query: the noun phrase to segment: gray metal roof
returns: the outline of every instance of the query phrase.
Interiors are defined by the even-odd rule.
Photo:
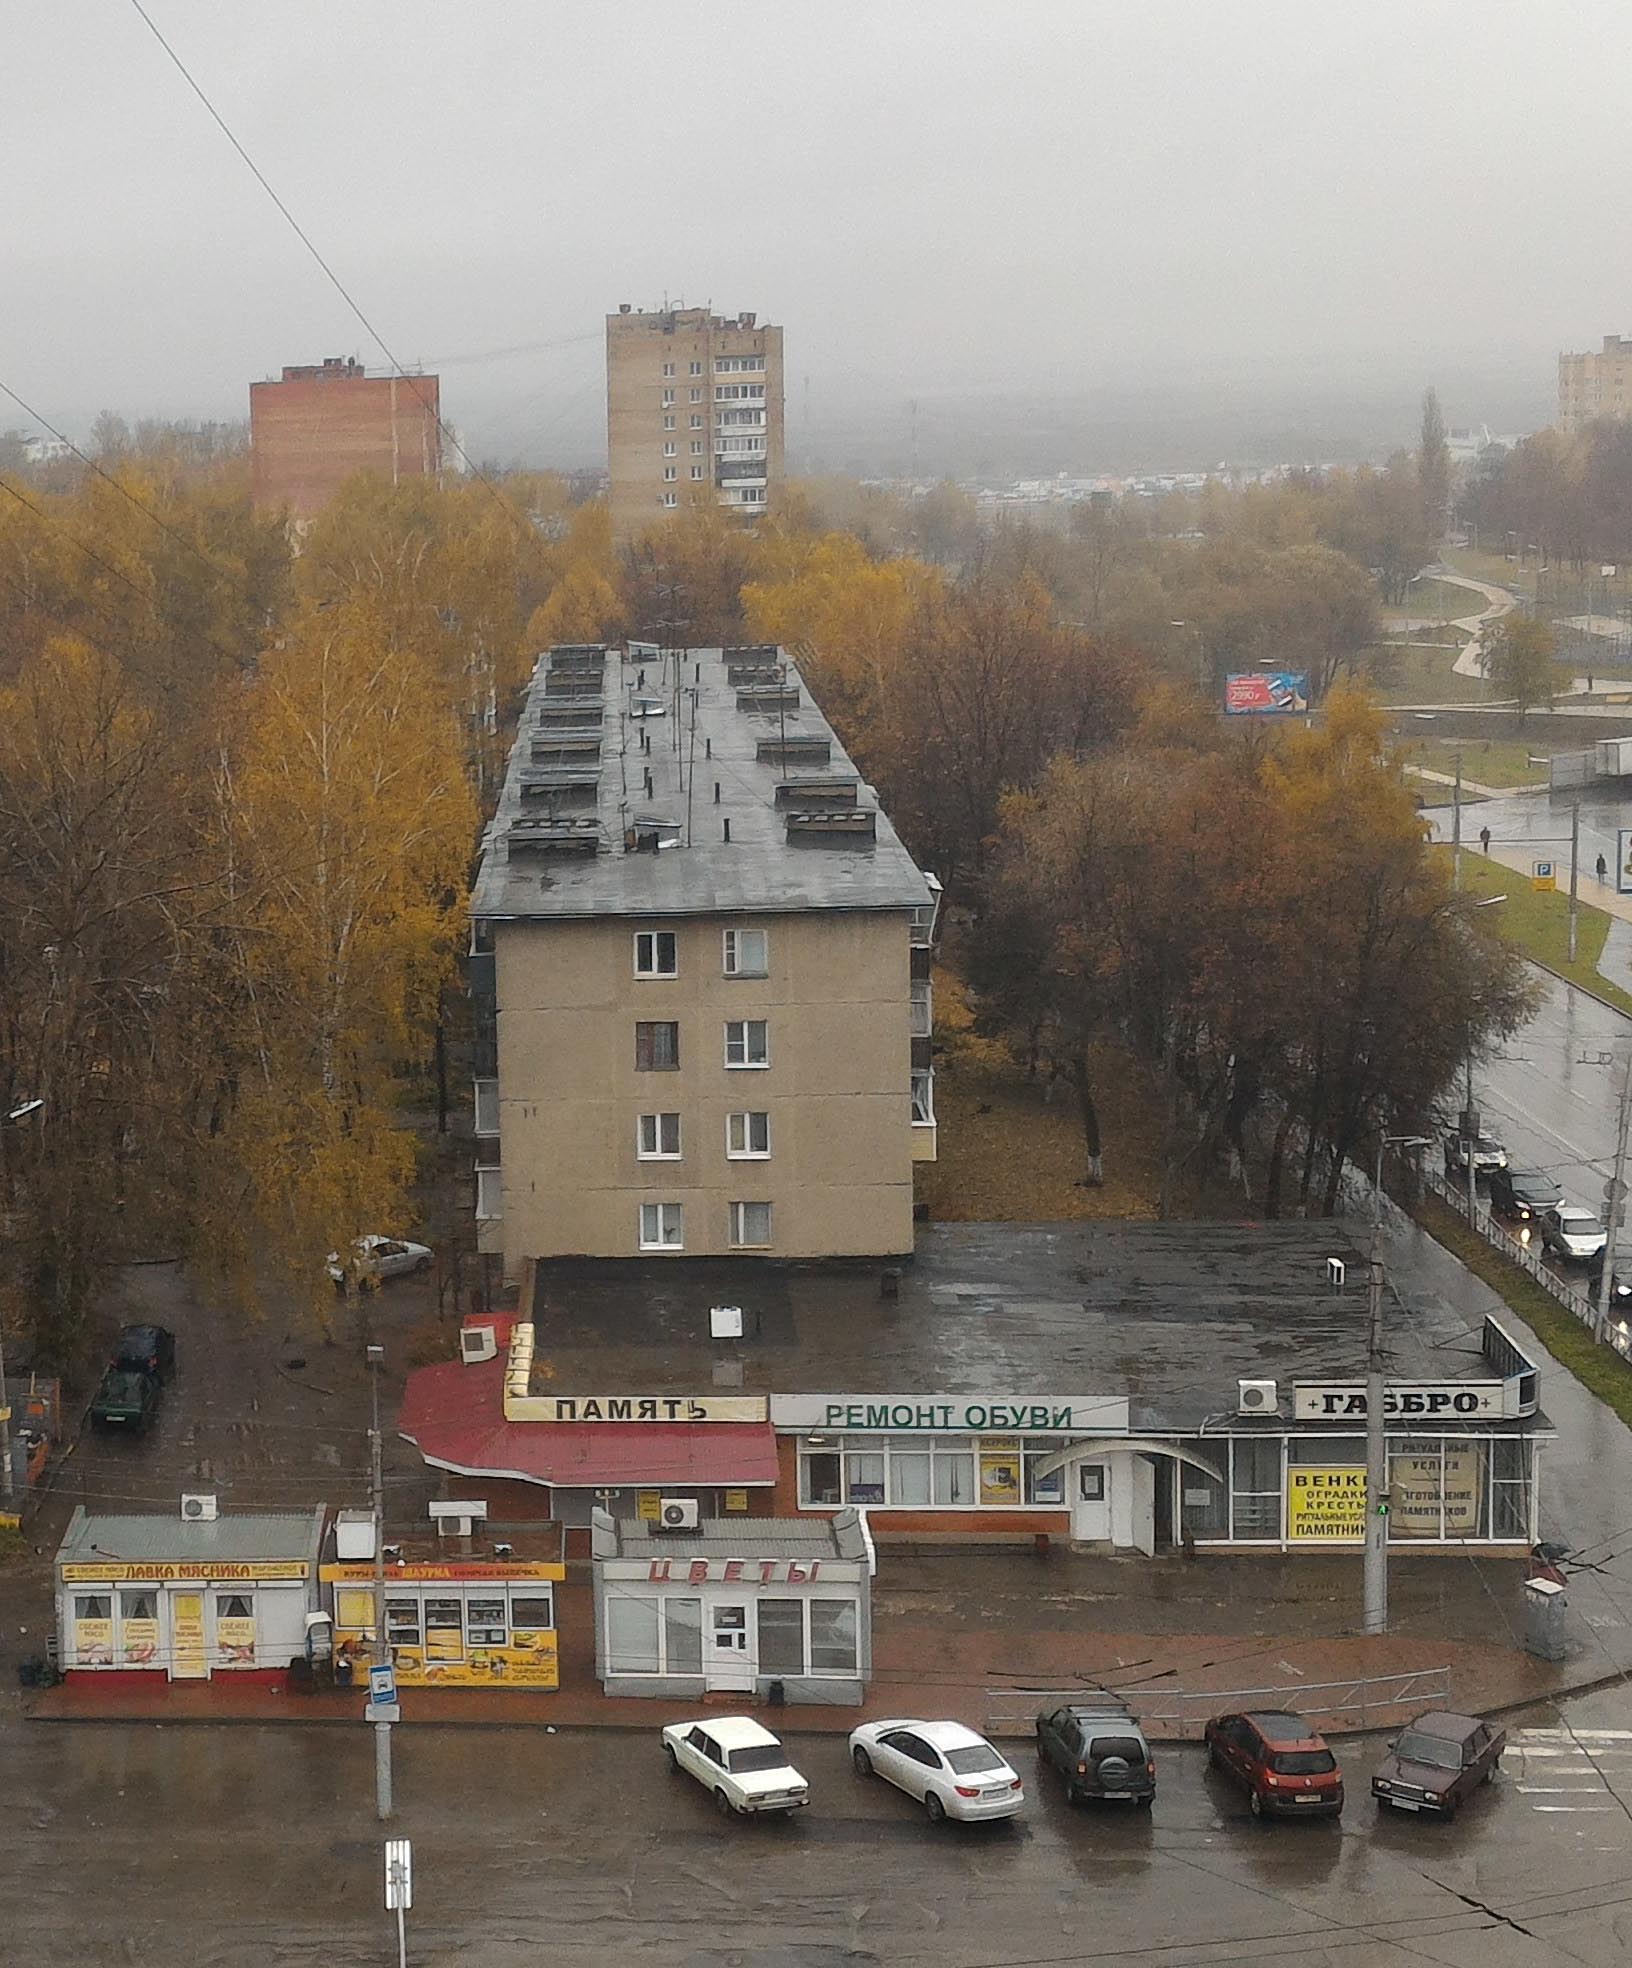
[[[849,1555],[829,1520],[719,1518],[704,1520],[697,1532],[678,1533],[664,1532],[641,1520],[617,1520],[620,1557],[731,1557],[743,1553],[766,1559],[841,1558]]]
[[[89,1564],[99,1560],[195,1563],[213,1559],[235,1563],[304,1559],[313,1563],[319,1547],[325,1513],[323,1507],[301,1512],[225,1512],[213,1522],[181,1519],[178,1505],[173,1511],[90,1516],[77,1507],[58,1553],[58,1562]]]
[[[788,839],[786,804],[778,807],[777,786],[808,772],[825,780],[856,771],[790,661],[788,681],[799,686],[801,706],[783,714],[741,710],[720,648],[630,658],[609,650],[602,687],[604,707],[596,811],[599,852],[570,855],[507,852],[507,831],[522,812],[521,781],[539,769],[532,746],[547,740],[535,717],[545,701],[548,654],[539,658],[494,817],[489,824],[471,906],[474,917],[490,920],[788,912],[820,909],[908,910],[930,901],[924,879],[882,811],[873,842],[823,836]],[[682,843],[656,853],[627,851],[626,834],[638,815],[675,823]],[[761,744],[824,738],[832,747],[825,763],[758,758]],[[630,706],[643,673],[641,694],[664,703],[662,716],[634,718]],[[876,808],[877,793],[863,784],[859,804]]]
[[[1349,1223],[1284,1221],[1272,1223],[930,1224],[918,1232],[916,1260],[901,1268],[897,1297],[882,1298],[878,1265],[733,1259],[543,1260],[535,1267],[533,1307],[537,1351],[557,1392],[709,1392],[721,1352],[740,1358],[742,1393],[991,1397],[1014,1400],[1127,1395],[1135,1431],[1195,1427],[1222,1414],[1233,1429],[1284,1428],[1285,1420],[1234,1417],[1237,1379],[1324,1380],[1360,1379],[1366,1366],[1365,1241]],[[1489,1376],[1479,1350],[1481,1314],[1452,1305],[1431,1279],[1417,1274],[1410,1246],[1391,1251],[1386,1357],[1391,1380],[1450,1380]],[[747,1336],[727,1347],[710,1339],[709,1308],[723,1303],[744,1308]],[[1344,1258],[1351,1287],[1335,1297],[1326,1284],[1326,1259]],[[1480,1432],[1546,1425],[1540,1416],[1530,1423],[1483,1423]]]

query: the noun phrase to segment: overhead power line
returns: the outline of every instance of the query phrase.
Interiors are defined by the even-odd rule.
[[[146,604],[151,605],[153,597],[121,570],[105,559],[81,539],[77,533],[56,515],[46,511],[4,478],[0,476],[0,488],[46,523],[58,527],[75,546],[92,561],[129,588]]]
[[[376,344],[398,376],[408,381],[413,379],[298,220],[215,107],[211,100],[143,6],[142,0],[131,0],[132,6],[223,135],[258,182],[359,323]],[[480,481],[510,518],[522,527],[526,523],[469,456],[438,412],[435,417],[439,431],[473,477]]]

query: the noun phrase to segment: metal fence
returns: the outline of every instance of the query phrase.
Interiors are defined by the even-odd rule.
[[[1334,1730],[1363,1728],[1397,1720],[1398,1713],[1451,1704],[1451,1668],[1437,1667],[1323,1683],[1300,1682],[1268,1687],[1189,1690],[1168,1684],[1145,1687],[1123,1685],[1107,1691],[1088,1681],[1067,1688],[987,1689],[986,1734],[1011,1737],[1031,1733],[1037,1716],[1061,1705],[1090,1706],[1099,1699],[1125,1708],[1142,1724],[1168,1736],[1199,1737],[1208,1717],[1245,1710],[1290,1709],[1311,1722]]]
[[[1568,1280],[1546,1262],[1541,1251],[1520,1241],[1475,1197],[1471,1205],[1465,1182],[1450,1182],[1431,1167],[1423,1170],[1424,1186],[1460,1216],[1501,1255],[1519,1267],[1588,1328],[1597,1326],[1597,1308],[1592,1296],[1573,1287]],[[1606,1335],[1609,1344],[1624,1357],[1632,1358],[1632,1328],[1624,1321],[1611,1320]]]

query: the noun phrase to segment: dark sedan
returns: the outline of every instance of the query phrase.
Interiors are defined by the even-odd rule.
[[[1380,1804],[1411,1813],[1433,1812],[1450,1819],[1475,1788],[1494,1779],[1506,1741],[1505,1733],[1474,1717],[1436,1710],[1419,1716],[1396,1738],[1372,1780],[1372,1794]]]
[[[90,1407],[90,1417],[98,1426],[137,1434],[144,1433],[157,1411],[161,1390],[157,1377],[144,1372],[111,1367],[105,1373]]]
[[[1489,1179],[1491,1209],[1523,1227],[1539,1223],[1544,1214],[1562,1203],[1563,1197],[1560,1187],[1551,1177],[1537,1171],[1510,1167],[1491,1171]]]
[[[116,1339],[110,1362],[115,1368],[148,1374],[161,1381],[168,1380],[173,1373],[175,1362],[175,1338],[169,1330],[158,1324],[135,1324],[122,1327]]]

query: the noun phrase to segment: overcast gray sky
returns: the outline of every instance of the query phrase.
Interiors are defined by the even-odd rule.
[[[1453,417],[1549,411],[1556,351],[1632,327],[1632,140],[1623,84],[1632,70],[1632,6],[1609,0],[956,0],[144,0],[157,23],[399,357],[441,367],[446,413],[486,455],[592,459],[600,436],[601,316],[622,301],[753,308],[787,329],[790,434],[825,426],[864,406],[888,425],[917,397],[936,425],[992,392],[1088,399],[1147,384],[1352,392],[1438,383]],[[77,430],[105,403],[130,414],[244,415],[250,379],[331,352],[381,358],[125,0],[1,0],[0,378]],[[454,360],[552,340],[564,345],[493,360]]]

